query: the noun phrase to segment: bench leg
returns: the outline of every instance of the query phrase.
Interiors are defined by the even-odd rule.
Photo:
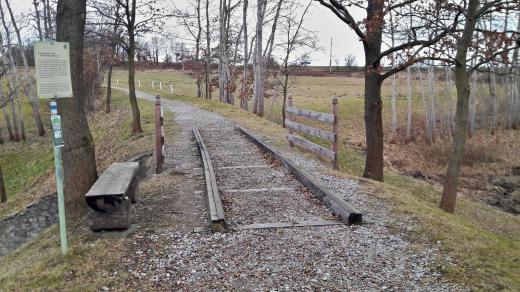
[[[132,204],[138,203],[137,202],[137,195],[139,187],[139,181],[137,177],[134,177],[134,178],[127,193],[128,197],[130,200]]]
[[[100,212],[89,209],[88,221],[92,231],[109,230],[124,230],[129,228],[131,223],[131,204],[130,200],[124,200],[117,209],[110,213],[104,212]]]

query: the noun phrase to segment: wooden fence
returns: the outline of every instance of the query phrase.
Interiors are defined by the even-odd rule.
[[[289,95],[286,110],[286,117],[285,124],[289,131],[287,138],[291,147],[297,146],[311,152],[313,152],[331,161],[333,169],[339,169],[338,164],[338,100],[336,96],[332,100],[332,114],[312,111],[300,108],[293,107],[293,102],[292,95]],[[295,121],[295,116],[298,116],[314,120],[332,125],[332,132],[319,129],[302,124]],[[297,132],[309,135],[328,141],[332,143],[330,150],[326,148],[311,142],[293,134]]]

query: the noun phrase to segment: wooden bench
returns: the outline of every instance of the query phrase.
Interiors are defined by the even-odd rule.
[[[127,162],[123,163],[114,163],[103,173],[85,196],[86,201],[90,208],[88,219],[90,227],[92,231],[127,229],[130,227],[131,215],[131,204],[136,202],[136,197],[138,190],[138,183],[137,174],[139,166],[139,162]]]

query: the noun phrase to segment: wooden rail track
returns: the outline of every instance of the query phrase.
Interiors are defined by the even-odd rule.
[[[203,163],[205,179],[206,181],[210,226],[213,232],[227,232],[227,226],[225,218],[224,211],[222,204],[220,193],[218,189],[213,165],[206,147],[202,138],[197,128],[193,127],[193,132],[196,139]]]

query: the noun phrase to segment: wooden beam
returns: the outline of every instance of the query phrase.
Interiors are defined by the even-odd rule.
[[[213,232],[223,232],[227,231],[227,226],[225,220],[224,212],[220,195],[217,185],[214,170],[209,154],[201,136],[198,130],[194,126],[193,131],[196,138],[203,163],[206,183],[207,194],[209,210],[209,217],[211,224],[211,228]]]
[[[289,228],[302,227],[313,227],[322,226],[341,225],[345,225],[345,223],[341,221],[325,220],[321,220],[319,221],[315,221],[295,223],[290,222],[288,223],[283,222],[269,223],[257,223],[246,225],[239,226],[233,229],[238,231],[243,230],[267,229]]]
[[[286,110],[287,113],[292,114],[319,121],[331,124],[333,124],[335,119],[333,114],[318,112],[308,110],[294,107],[287,107]]]
[[[315,153],[323,157],[330,159],[331,161],[334,160],[335,156],[334,152],[330,150],[316,144],[294,135],[288,134],[287,139],[294,144],[308,151],[314,152]]]
[[[301,133],[303,133],[316,137],[333,142],[337,141],[336,140],[336,135],[333,133],[319,129],[315,128],[302,124],[286,119],[285,123],[286,127],[287,127]]]

